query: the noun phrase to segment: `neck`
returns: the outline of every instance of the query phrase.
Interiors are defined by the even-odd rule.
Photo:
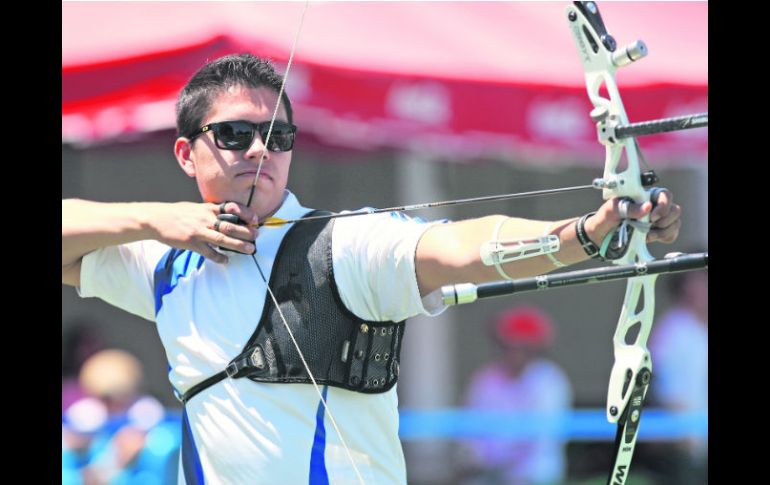
[[[281,207],[288,196],[288,193],[285,189],[283,195],[277,204],[273,206],[267,207],[260,207],[259,201],[252,201],[252,205],[257,213],[260,220],[264,220],[273,216]]]

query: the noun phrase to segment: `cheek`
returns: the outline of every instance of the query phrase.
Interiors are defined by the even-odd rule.
[[[288,179],[291,163],[291,153],[281,154],[281,157],[274,159],[275,173],[275,177],[277,182],[282,182],[284,183],[288,181]]]
[[[200,182],[206,181],[208,183],[216,183],[218,179],[223,179],[232,162],[228,157],[229,153],[220,154],[202,153],[195,159],[196,175]]]
[[[195,178],[198,189],[204,201],[211,202],[216,202],[222,199],[222,197],[229,189],[227,180],[219,164],[213,160],[200,160],[196,165],[196,173]]]

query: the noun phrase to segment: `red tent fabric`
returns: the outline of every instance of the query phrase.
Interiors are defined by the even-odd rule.
[[[287,89],[295,107],[297,125],[326,143],[360,148],[393,147],[418,150],[455,159],[489,156],[568,163],[595,157],[600,150],[590,118],[582,71],[565,14],[567,3],[479,2],[312,2],[305,14]],[[89,143],[131,133],[174,127],[173,101],[182,85],[204,61],[229,53],[247,51],[272,58],[283,68],[303,14],[304,2],[62,2],[62,139],[72,143]],[[618,72],[618,80],[629,117],[637,121],[708,110],[707,2],[605,2],[599,4],[606,25],[621,46],[640,37],[649,46],[650,56]],[[644,138],[644,150],[672,163],[703,162],[706,158],[707,130],[693,130]]]

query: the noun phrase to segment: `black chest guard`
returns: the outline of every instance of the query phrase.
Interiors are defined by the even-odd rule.
[[[392,388],[398,379],[401,342],[405,326],[404,322],[371,322],[360,319],[346,309],[339,295],[333,276],[331,237],[334,219],[296,223],[283,239],[275,260],[269,284],[318,385],[329,385],[363,393],[382,393]],[[184,403],[200,391],[225,378],[247,378],[257,382],[282,383],[312,383],[272,299],[267,294],[263,312],[256,330],[239,356],[232,360],[225,370],[192,387],[181,399]],[[306,216],[325,214],[319,210]]]

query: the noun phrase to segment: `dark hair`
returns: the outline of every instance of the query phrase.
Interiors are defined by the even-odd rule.
[[[187,83],[179,94],[176,104],[176,123],[178,136],[188,136],[200,127],[204,118],[211,108],[213,101],[216,96],[230,87],[239,85],[250,88],[268,87],[278,94],[283,80],[270,62],[248,53],[241,53],[224,56],[206,64],[197,71]],[[293,118],[291,105],[285,90],[281,98],[290,122]]]

